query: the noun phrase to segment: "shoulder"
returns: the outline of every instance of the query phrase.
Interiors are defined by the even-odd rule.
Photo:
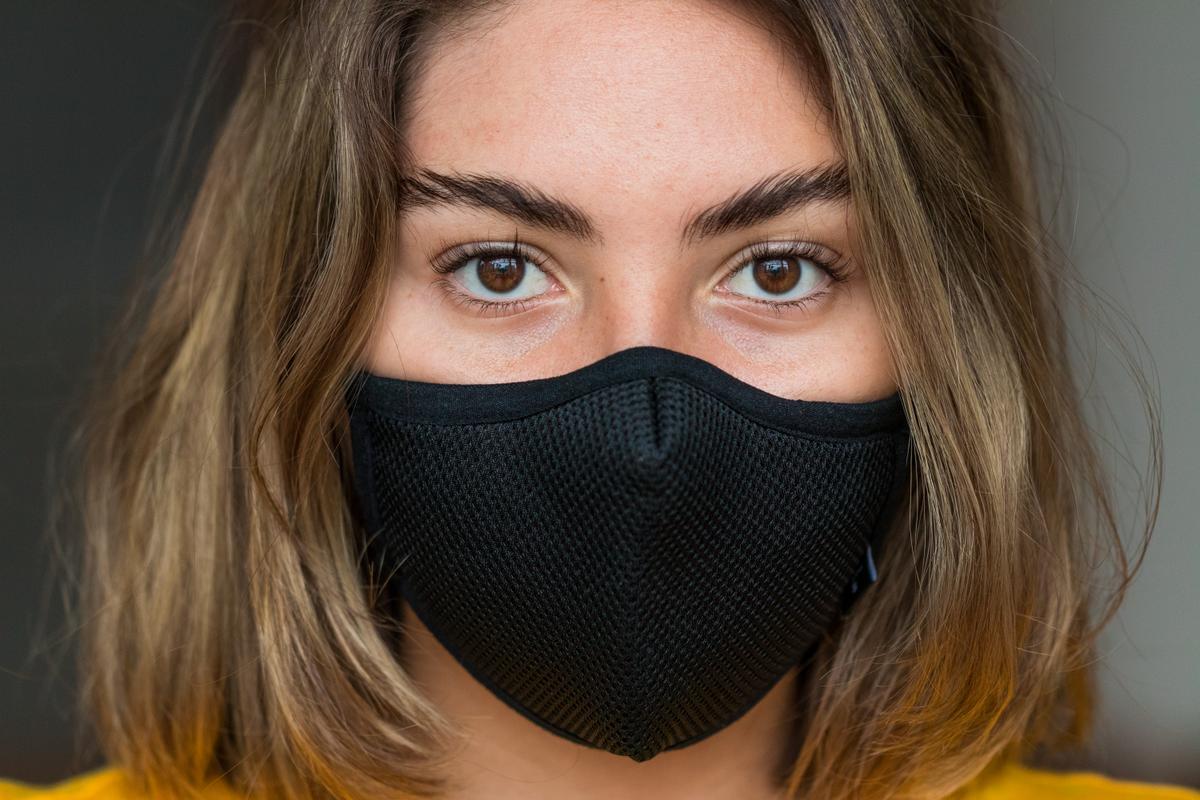
[[[129,796],[123,785],[121,774],[117,769],[106,768],[88,772],[49,786],[39,786],[9,781],[0,780],[0,800],[89,800],[93,798],[120,798]]]
[[[1119,780],[1092,771],[1057,772],[1012,764],[991,775],[985,782],[976,785],[963,797],[969,800],[1135,800],[1200,800],[1200,791],[1172,785]],[[51,786],[37,786],[0,780],[0,800],[138,800],[137,795],[130,790],[119,769],[105,768],[80,775]],[[232,796],[220,789],[204,796],[217,800],[225,800]]]
[[[964,796],[970,800],[1078,800],[1183,800],[1200,800],[1200,791],[1173,785],[1120,780],[1093,771],[1050,771],[1015,763],[1003,768]]]
[[[105,767],[81,774],[52,785],[38,786],[0,779],[0,800],[145,800],[145,796],[131,788],[120,769],[112,767]],[[219,788],[215,787],[199,796],[209,800],[229,800],[234,796]]]

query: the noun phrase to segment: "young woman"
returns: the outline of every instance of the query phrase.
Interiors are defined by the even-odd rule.
[[[651,0],[327,0],[307,2],[263,2],[239,15],[243,82],[225,120],[169,270],[143,315],[130,317],[99,380],[102,392],[84,426],[87,580],[83,598],[86,699],[109,766],[51,789],[4,788],[0,797],[675,798],[1197,798],[1192,791],[1025,766],[1048,747],[1080,740],[1088,727],[1090,646],[1133,573],[1119,542],[1109,496],[1082,418],[1063,339],[1066,269],[1040,225],[1027,115],[990,9],[979,2]],[[1099,564],[1110,549],[1118,569],[1110,594],[1095,596]]]

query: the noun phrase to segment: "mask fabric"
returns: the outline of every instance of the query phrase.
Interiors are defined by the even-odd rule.
[[[811,650],[875,575],[872,555],[897,508],[906,483],[909,435],[899,394],[863,404],[792,400],[756,388],[698,357],[652,345],[624,349],[571,372],[543,379],[491,384],[439,384],[358,373],[348,392],[356,496],[362,511],[372,571],[390,578],[384,591],[399,594],[464,669],[511,707],[558,736],[640,761],[707,737],[738,719]]]

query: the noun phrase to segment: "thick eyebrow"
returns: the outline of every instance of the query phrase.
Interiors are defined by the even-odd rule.
[[[843,161],[799,170],[788,170],[779,172],[762,179],[743,191],[694,215],[684,227],[681,238],[686,244],[753,226],[814,202],[845,203],[851,194],[847,169]]]
[[[465,206],[491,210],[532,226],[597,243],[603,241],[596,226],[586,213],[570,202],[550,196],[532,186],[503,176],[459,173],[440,173],[430,169],[421,169],[401,178],[399,211],[416,207]],[[845,163],[837,162],[799,170],[786,170],[770,175],[726,199],[694,214],[682,228],[681,241],[688,244],[759,224],[811,202],[845,202],[851,194]]]

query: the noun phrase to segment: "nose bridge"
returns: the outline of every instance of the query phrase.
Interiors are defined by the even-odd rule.
[[[672,259],[644,254],[640,256],[624,256],[623,261],[606,270],[593,286],[594,294],[592,340],[599,345],[603,355],[638,345],[653,345],[682,351],[687,349],[694,323],[691,312],[692,286],[684,267]]]

